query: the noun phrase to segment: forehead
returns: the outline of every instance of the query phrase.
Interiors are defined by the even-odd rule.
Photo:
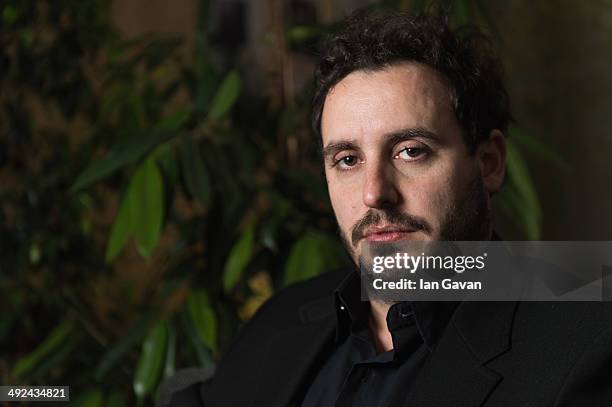
[[[321,127],[324,145],[338,139],[351,139],[376,136],[414,127],[421,127],[440,135],[456,129],[458,125],[451,103],[451,90],[443,75],[422,64],[410,62],[404,62],[378,71],[355,71],[347,76],[330,90],[326,98],[321,119]]]

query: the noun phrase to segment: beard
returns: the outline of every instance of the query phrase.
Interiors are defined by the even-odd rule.
[[[481,176],[475,176],[468,185],[465,195],[451,204],[446,216],[441,224],[440,237],[438,240],[445,241],[476,241],[487,240],[491,239],[492,227],[491,212],[489,202],[489,196],[485,188]]]
[[[428,221],[420,217],[398,211],[393,208],[385,209],[371,209],[367,211],[363,218],[356,222],[351,229],[350,238],[339,228],[340,237],[345,249],[359,271],[359,257],[355,250],[367,227],[382,224],[394,225],[421,232],[431,237],[432,240],[445,241],[471,241],[490,240],[492,229],[491,213],[488,196],[481,177],[477,175],[470,181],[462,194],[449,204],[440,223],[440,228],[437,237]]]

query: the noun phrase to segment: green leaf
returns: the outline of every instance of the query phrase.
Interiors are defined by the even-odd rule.
[[[165,362],[168,338],[168,329],[165,322],[159,322],[152,330],[144,341],[140,358],[137,365],[133,385],[134,391],[138,399],[142,400],[147,395],[151,394],[155,389],[161,377]]]
[[[182,41],[178,38],[157,38],[147,44],[142,53],[141,57],[145,62],[148,70],[149,70],[168,60],[173,54]]]
[[[561,170],[567,172],[571,172],[572,168],[565,158],[551,146],[545,144],[536,138],[515,126],[511,126],[508,131],[510,139],[516,140],[517,144],[529,151],[541,157],[545,160],[556,166]]]
[[[19,378],[23,378],[27,376],[47,358],[53,355],[63,343],[65,343],[75,330],[72,321],[66,320],[54,328],[44,341],[33,351],[19,360],[16,364],[13,372],[13,376]]]
[[[209,206],[211,197],[210,178],[208,172],[201,155],[198,144],[192,139],[187,136],[180,147],[180,154],[183,176],[188,192],[205,206]]]
[[[164,377],[169,377],[173,375],[175,371],[176,353],[176,330],[173,324],[168,324],[168,343],[166,357],[164,365]]]
[[[73,354],[74,350],[80,341],[81,336],[79,331],[75,331],[52,352],[36,366],[35,370],[29,373],[25,380],[30,381],[38,381],[47,376],[46,376],[50,370],[61,364],[66,358]]]
[[[541,232],[541,209],[539,199],[526,163],[522,155],[512,140],[507,139],[507,165],[509,182],[516,190],[521,201],[519,208],[527,237],[532,240],[539,240]]]
[[[330,269],[339,266],[340,260],[337,248],[338,244],[336,240],[327,235],[320,232],[308,232],[294,244],[292,248],[285,266],[284,280],[284,284],[287,285],[313,277],[321,273],[326,269]]]
[[[211,105],[209,112],[209,119],[219,119],[226,115],[236,102],[241,90],[241,80],[236,70],[232,70],[227,74],[216,93]]]
[[[163,132],[139,139],[113,148],[105,158],[99,161],[95,162],[83,171],[75,183],[71,188],[73,192],[89,185],[107,176],[126,165],[134,162],[138,160],[158,144],[169,139],[172,134],[167,132]]]
[[[261,229],[260,236],[260,240],[263,246],[271,250],[272,252],[277,253],[279,252],[279,248],[277,242],[277,236],[279,224],[274,220],[270,220],[265,222]]]
[[[163,132],[176,132],[188,121],[192,114],[191,110],[187,108],[182,108],[184,109],[179,109],[173,114],[163,118],[155,125],[155,130]]]
[[[127,407],[128,405],[128,401],[126,395],[125,395],[119,390],[113,390],[106,399],[105,403],[103,404],[107,407]]]
[[[414,0],[410,1],[410,11],[412,14],[416,14],[424,12],[427,7],[427,3],[428,4],[427,0]]]
[[[203,338],[200,335],[190,314],[189,306],[183,308],[180,317],[181,323],[191,343],[201,366],[206,368],[214,366],[214,362],[212,357],[211,352],[204,342]]]
[[[270,194],[270,199],[273,204],[271,211],[271,216],[266,216],[260,228],[259,240],[263,246],[275,253],[279,252],[278,240],[280,237],[281,225],[283,225],[291,207],[289,203],[285,197],[273,191]]]
[[[102,357],[96,369],[95,376],[96,381],[101,381],[105,376],[117,363],[121,361],[124,356],[146,335],[148,327],[153,318],[153,314],[149,312],[133,324],[126,334],[122,336],[120,340],[110,349]]]
[[[291,44],[298,44],[305,41],[322,35],[323,31],[320,27],[310,26],[296,25],[288,29],[286,35],[287,41]]]
[[[73,400],[69,403],[69,407],[102,407],[103,399],[102,390],[89,390],[77,396],[70,395]]]
[[[226,261],[223,274],[223,283],[224,289],[227,293],[232,290],[241,278],[246,267],[251,257],[254,241],[255,221],[250,221],[242,235],[232,248]]]
[[[107,245],[105,258],[107,263],[112,262],[121,251],[123,248],[129,236],[132,231],[130,219],[130,207],[129,196],[127,193],[122,202],[118,214],[114,221],[109,239]]]
[[[166,147],[161,150],[156,150],[155,158],[166,181],[166,184],[172,187],[178,182],[179,176],[178,160],[175,153],[174,149],[167,145],[163,145]]]
[[[522,199],[516,189],[512,184],[508,183],[503,187],[495,197],[495,208],[507,221],[507,225],[515,231],[519,233],[519,239],[525,239],[527,235],[526,229],[522,220],[524,217]]]
[[[197,76],[197,84],[195,90],[194,110],[198,113],[205,113],[209,108],[216,91],[219,81],[219,77],[203,55],[196,58]]]
[[[128,191],[128,200],[131,228],[134,234],[139,251],[143,257],[149,258],[159,239],[163,218],[163,185],[161,175],[153,159],[147,159],[136,171],[133,176]]]
[[[289,255],[285,268],[284,279],[284,284],[286,285],[315,276],[321,272],[324,266],[323,257],[320,251],[318,236],[312,233],[307,233],[294,244]]]
[[[216,339],[217,333],[217,319],[209,301],[207,292],[202,289],[195,289],[190,294],[187,300],[187,306],[189,311],[189,315],[199,336],[207,347],[213,352],[217,352],[217,343]]]
[[[470,23],[471,19],[470,7],[467,0],[455,0],[453,4],[452,10],[455,24],[458,26],[464,25]]]
[[[2,13],[2,17],[3,21],[7,26],[12,24],[17,20],[18,16],[17,10],[13,6],[7,5],[3,9]]]

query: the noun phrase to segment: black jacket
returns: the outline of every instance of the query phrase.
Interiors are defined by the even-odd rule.
[[[612,302],[559,303],[541,302],[463,302],[457,308],[439,342],[420,373],[412,393],[402,405],[406,407],[547,406],[612,406]],[[298,406],[304,391],[321,365],[331,352],[336,323],[332,293],[346,275],[345,270],[325,274],[281,291],[265,304],[242,330],[235,343],[222,359],[213,379],[204,383],[197,383],[174,395],[171,406],[258,406],[267,407]]]

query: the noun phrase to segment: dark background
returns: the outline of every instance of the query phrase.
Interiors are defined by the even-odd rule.
[[[561,172],[540,157],[528,155],[528,161],[543,207],[542,240],[608,240],[612,229],[612,187],[612,171],[607,163],[612,147],[612,121],[610,113],[612,99],[612,76],[609,69],[612,56],[612,5],[605,1],[584,2],[560,1],[534,3],[526,0],[511,0],[502,2],[482,2],[482,7],[488,14],[506,70],[507,83],[517,121],[527,131],[558,152],[571,168],[571,172]],[[164,1],[128,0],[114,6],[113,17],[124,34],[130,36],[153,30],[179,34],[192,42],[195,35],[197,1],[182,0],[169,7]],[[241,19],[245,24],[245,57],[260,70],[265,64],[265,44],[261,40],[265,35],[267,10],[278,6],[279,2],[258,0],[250,2],[228,0],[217,2],[220,9],[242,9]],[[324,22],[336,22],[355,8],[377,3],[369,0],[319,1],[289,1],[303,19]],[[298,85],[310,79],[312,61],[297,54],[294,60]],[[226,28],[226,35],[233,30],[232,26]]]
[[[416,12],[426,6],[425,1],[189,0],[87,0],[25,1],[0,2],[0,348],[0,381],[4,384],[70,384],[74,406],[153,404],[161,381],[183,367],[211,367],[242,325],[276,289],[348,262],[339,243],[309,123],[310,86],[319,40],[356,6],[389,7]],[[453,24],[475,23],[491,34],[503,60],[517,124],[510,129],[509,179],[496,201],[498,229],[505,239],[610,240],[612,195],[608,155],[612,151],[610,103],[612,92],[612,5],[608,2],[532,2],[525,0],[494,1],[449,1]]]

